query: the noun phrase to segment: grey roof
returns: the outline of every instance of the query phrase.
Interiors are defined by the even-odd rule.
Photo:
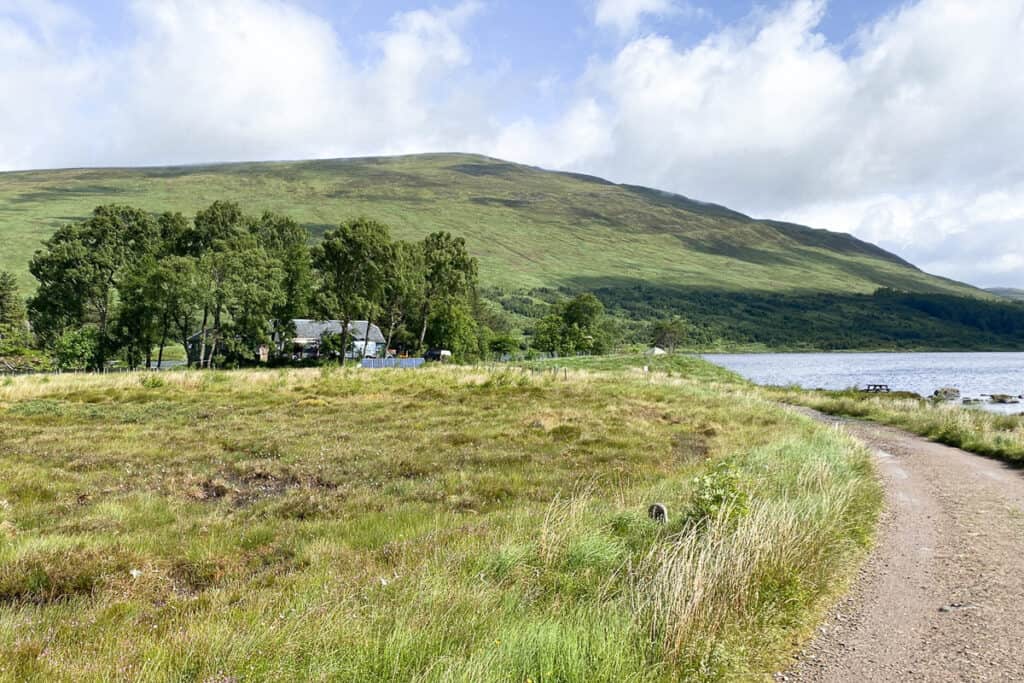
[[[326,334],[342,334],[342,322],[337,320],[320,321],[308,319],[294,319],[293,323],[295,328],[295,338],[312,339],[319,339]],[[364,321],[351,321],[349,325],[349,331],[355,341],[363,341],[367,339],[367,327],[369,327],[369,336],[368,341],[383,344],[386,340],[378,326]]]

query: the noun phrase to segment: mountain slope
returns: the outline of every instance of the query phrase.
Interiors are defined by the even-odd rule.
[[[251,163],[166,168],[58,170],[0,174],[0,269],[11,269],[30,287],[25,265],[35,249],[60,223],[85,217],[97,203],[124,202],[153,211],[177,210],[189,214],[219,198],[239,201],[250,214],[270,209],[292,215],[316,235],[345,219],[364,214],[388,223],[397,237],[416,238],[441,228],[466,237],[472,252],[480,258],[483,283],[516,290],[547,286],[578,286],[627,281],[726,291],[870,293],[880,287],[986,297],[981,290],[925,274],[892,254],[850,236],[772,221],[758,221],[729,209],[646,188],[616,184],[584,175],[553,172],[472,155],[439,154],[402,157],[274,163]]]

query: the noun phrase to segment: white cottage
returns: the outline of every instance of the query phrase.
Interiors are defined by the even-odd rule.
[[[278,351],[283,354],[290,354],[294,360],[312,359],[321,357],[321,348],[324,337],[342,334],[343,322],[336,320],[319,321],[308,319],[296,319],[292,321],[295,333],[291,339],[274,338]],[[362,357],[375,358],[386,353],[386,341],[379,327],[367,321],[352,321],[349,325],[350,344],[346,354],[346,358],[358,358]]]

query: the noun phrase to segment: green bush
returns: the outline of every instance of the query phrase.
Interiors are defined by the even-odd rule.
[[[694,490],[688,517],[691,522],[700,523],[716,517],[726,509],[729,517],[740,517],[747,512],[750,496],[743,490],[737,468],[729,460],[717,463],[708,473],[693,479]]]
[[[148,389],[153,389],[165,386],[165,380],[157,374],[150,373],[143,376],[140,381],[141,386]]]

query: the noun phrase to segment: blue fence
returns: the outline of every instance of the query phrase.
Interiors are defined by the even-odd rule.
[[[421,367],[425,362],[425,358],[409,358],[407,359],[393,358],[387,359],[362,359],[362,367],[369,369],[384,369],[388,368],[413,369]]]

